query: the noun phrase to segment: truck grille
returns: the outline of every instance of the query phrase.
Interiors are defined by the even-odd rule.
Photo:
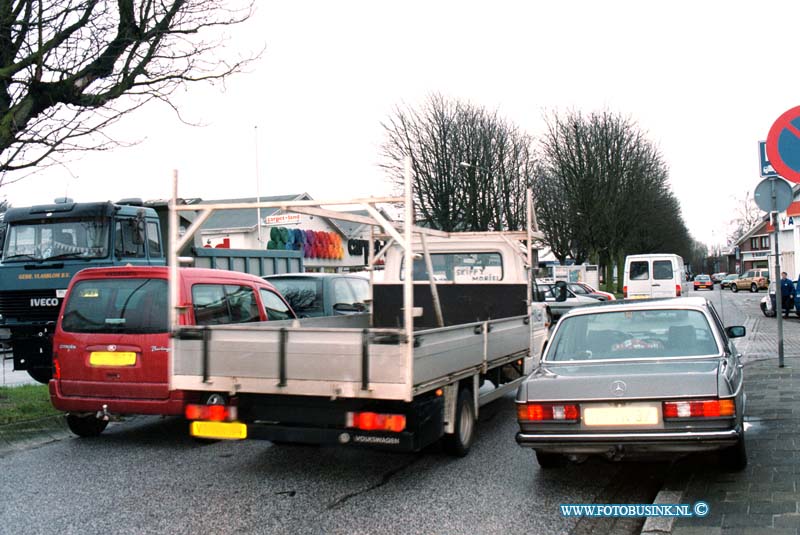
[[[13,319],[19,321],[56,321],[63,299],[57,299],[58,305],[53,305],[56,299],[56,290],[23,291],[0,291],[0,314],[7,320]]]

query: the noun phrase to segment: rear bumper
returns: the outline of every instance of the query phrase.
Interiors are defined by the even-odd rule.
[[[602,453],[618,448],[628,451],[657,452],[683,452],[717,450],[735,445],[742,435],[742,431],[738,428],[718,431],[648,432],[606,433],[517,433],[516,440],[520,446],[534,448],[538,450],[565,453]]]
[[[268,440],[275,442],[288,442],[302,444],[333,445],[346,446],[365,446],[375,449],[398,451],[417,451],[421,448],[417,437],[411,432],[390,433],[368,432],[355,429],[345,429],[283,426],[271,424],[247,424],[247,438]]]
[[[74,413],[95,412],[102,410],[103,406],[107,406],[108,413],[118,414],[183,415],[185,404],[191,402],[182,391],[171,391],[167,399],[144,399],[122,398],[75,396],[66,396],[61,393],[56,380],[50,380],[49,385],[50,399],[52,404],[57,410]]]

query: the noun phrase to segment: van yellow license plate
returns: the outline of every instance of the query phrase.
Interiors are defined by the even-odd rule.
[[[136,363],[136,352],[91,352],[89,362],[91,366],[134,366]]]
[[[221,422],[199,421],[192,421],[190,428],[190,434],[195,437],[215,439],[226,439],[237,440],[247,438],[247,426],[239,422]]]
[[[587,426],[632,426],[655,425],[659,424],[659,411],[657,406],[653,404],[628,404],[630,405],[612,406],[596,406],[583,408],[583,423]]]

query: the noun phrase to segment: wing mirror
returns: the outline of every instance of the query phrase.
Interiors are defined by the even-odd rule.
[[[729,338],[733,338],[744,337],[746,334],[746,328],[743,326],[732,326],[725,329],[726,333]]]
[[[562,302],[566,301],[567,297],[567,283],[563,281],[558,281],[555,283],[556,297],[556,302]]]

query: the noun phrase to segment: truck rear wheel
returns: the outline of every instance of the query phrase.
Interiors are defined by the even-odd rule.
[[[467,455],[473,442],[474,443],[476,422],[472,391],[468,388],[461,388],[459,392],[457,402],[454,433],[443,436],[443,444],[446,452],[454,456],[463,457]]]
[[[48,367],[49,368],[29,368],[27,371],[28,375],[36,381],[43,384],[47,384],[52,378],[52,369]]]
[[[95,437],[100,435],[108,425],[108,421],[100,419],[92,415],[84,416],[80,416],[72,414],[66,414],[66,421],[69,428],[72,432],[81,437]]]

